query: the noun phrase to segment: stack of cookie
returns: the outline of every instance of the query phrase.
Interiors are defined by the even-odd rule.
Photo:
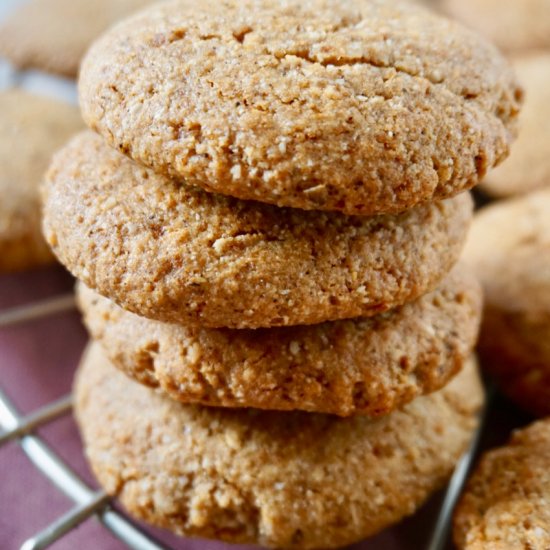
[[[336,547],[359,540],[413,512],[446,479],[469,440],[482,395],[473,364],[452,380],[468,361],[476,336],[481,304],[479,287],[466,270],[455,268],[473,211],[467,190],[508,153],[520,95],[507,65],[492,47],[460,27],[412,5],[373,0],[204,1],[165,2],[117,26],[93,46],[83,65],[80,83],[81,108],[92,131],[78,135],[54,158],[45,187],[45,236],[62,262],[80,279],[79,300],[93,340],[76,381],[77,414],[90,461],[102,485],[138,517],[182,534],[281,547]]]

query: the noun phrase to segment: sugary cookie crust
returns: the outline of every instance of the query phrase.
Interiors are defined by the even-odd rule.
[[[454,524],[454,537],[459,550],[545,550],[550,548],[550,420],[546,419],[515,433],[508,445],[488,452],[483,456],[470,481],[455,513]]]
[[[472,364],[442,391],[416,400],[403,410],[374,421],[362,416],[348,419],[310,413],[257,411],[184,406],[130,380],[107,363],[96,344],[88,353],[76,380],[76,411],[89,460],[96,475],[109,494],[117,495],[132,515],[185,536],[197,536],[278,548],[329,548],[347,545],[372,534],[410,514],[447,479],[459,457],[469,443],[483,395]]]
[[[211,327],[250,328],[320,323],[327,320],[377,314],[431,291],[451,268],[460,254],[472,214],[472,200],[467,194],[440,203],[426,204],[400,215],[368,218],[286,209],[216,195],[176,183],[139,166],[104,144],[101,138],[90,132],[77,136],[54,159],[45,187],[45,233],[58,258],[84,283],[134,313],[166,322],[195,323]]]
[[[229,0],[225,2],[180,0],[162,3],[119,25],[94,44],[84,61],[80,79],[80,98],[85,121],[119,150],[156,171],[213,192],[285,206],[366,215],[398,212],[427,200],[446,198],[475,185],[489,169],[507,156],[522,95],[508,64],[494,48],[471,32],[420,7],[391,0],[286,0]]]
[[[106,355],[115,365],[140,382],[155,387],[159,386],[173,398],[184,403],[200,403],[213,406],[250,407],[273,410],[307,410],[341,415],[364,414],[375,416],[386,414],[419,396],[440,389],[459,371],[470,355],[476,340],[481,312],[481,294],[478,282],[464,268],[456,268],[435,291],[393,311],[372,318],[333,322],[310,326],[252,330],[207,329],[165,324],[144,319],[125,311],[82,285],[77,290],[85,322],[95,341],[100,342]]]

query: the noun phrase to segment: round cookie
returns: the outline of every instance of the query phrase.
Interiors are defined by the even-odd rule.
[[[21,69],[35,68],[71,77],[76,77],[81,59],[91,42],[113,23],[146,5],[151,4],[153,0],[55,0],[31,0],[21,4],[0,26],[0,53]]]
[[[424,201],[446,198],[475,185],[489,169],[505,158],[514,133],[521,95],[510,68],[494,47],[467,30],[412,3],[389,0],[290,0],[283,3],[272,0],[191,1],[181,0],[159,4],[118,25],[92,46],[81,67],[80,100],[85,121],[114,147],[157,172],[213,192],[294,208],[341,211],[347,214],[369,215],[400,212]]]
[[[516,432],[507,446],[485,453],[477,467],[456,510],[454,520],[454,539],[459,550],[484,550],[488,549],[525,550],[545,550],[550,548],[550,418],[533,424],[527,428]]]
[[[29,269],[53,262],[54,258],[43,238],[40,226],[40,206],[39,187],[53,152],[63,144],[71,135],[83,126],[77,109],[67,104],[29,94],[20,90],[12,89],[0,92],[0,272],[10,272]]]
[[[337,213],[307,212],[225,197],[174,182],[138,165],[106,145],[100,137],[88,131],[76,137],[54,158],[45,187],[45,236],[59,258],[84,283],[132,312],[161,321],[217,327],[248,328],[318,323],[328,320],[380,313],[423,294],[434,288],[458,259],[472,215],[472,200],[467,194],[439,203],[428,203],[399,215],[368,218],[347,216]]]
[[[441,392],[417,399],[403,410],[377,420],[362,416],[347,419],[311,413],[226,409],[183,405],[128,379],[107,362],[96,343],[87,353],[76,380],[76,413],[91,466],[103,488],[118,497],[131,515],[182,535],[222,539],[226,541],[282,548],[332,548],[346,545],[370,535],[414,512],[448,477],[460,455],[468,446],[483,395],[473,363]]]
[[[520,126],[521,130],[519,137],[512,150],[510,158],[495,170],[490,173],[482,185],[482,189],[491,196],[502,197],[521,194],[550,185],[550,116],[550,53],[538,53],[515,58],[514,64],[519,78],[526,91],[526,101],[520,116]]]
[[[485,35],[500,48],[508,52],[516,52],[524,50],[543,49],[550,47],[550,0],[443,0],[442,7],[445,12]]]
[[[402,406],[418,396],[440,389],[459,371],[472,352],[477,337],[482,301],[479,284],[467,270],[457,267],[435,291],[397,309],[376,317],[334,322],[308,326],[250,330],[209,329],[166,324],[141,318],[120,308],[82,285],[78,289],[79,301],[85,322],[94,340],[101,343],[106,355],[115,365],[140,382],[155,387],[160,386],[170,397],[182,402],[227,407],[249,407],[272,410],[303,410],[347,416],[354,414],[382,415]]]
[[[476,216],[464,253],[465,260],[471,264],[481,281],[485,291],[486,303],[480,338],[479,347],[482,363],[498,380],[504,391],[527,410],[540,415],[550,415],[550,189],[530,194],[521,198],[500,202],[483,210]]]

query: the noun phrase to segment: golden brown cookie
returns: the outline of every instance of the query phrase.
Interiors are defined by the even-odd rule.
[[[224,409],[180,404],[127,378],[106,361],[97,343],[92,345],[85,358],[76,380],[76,412],[88,458],[98,479],[108,493],[118,496],[131,515],[186,536],[196,536],[282,548],[330,548],[343,546],[373,534],[416,510],[448,477],[460,455],[468,445],[482,400],[482,392],[473,363],[441,392],[417,399],[403,410],[377,420],[362,416],[347,419],[314,413]]]
[[[459,257],[471,217],[471,199],[467,194],[439,203],[425,204],[400,215],[369,218],[347,216],[337,213],[307,212],[225,197],[176,183],[138,165],[103,143],[102,139],[89,131],[78,136],[55,157],[48,175],[45,193],[45,236],[59,258],[84,283],[134,313],[166,322],[197,323],[211,327],[251,328],[316,323],[334,319],[376,314],[413,299],[434,288]]]
[[[550,189],[530,194],[524,197],[501,202],[482,210],[475,219],[464,254],[466,260],[473,266],[483,285],[486,297],[486,304],[479,345],[484,367],[497,377],[504,391],[525,408],[537,414],[544,415],[550,414]]]
[[[77,109],[72,106],[14,89],[0,92],[0,272],[8,272],[28,269],[53,262],[54,258],[45,242],[40,230],[40,214],[39,185],[44,175],[53,152],[75,132],[83,126]]]
[[[119,25],[94,44],[82,65],[80,96],[84,119],[112,145],[155,171],[214,192],[285,206],[366,215],[399,212],[430,199],[443,199],[470,188],[507,155],[522,94],[507,63],[493,47],[469,31],[412,3],[389,0],[292,0],[282,3],[275,0],[231,0],[226,2],[180,0],[159,4]]]
[[[501,197],[521,194],[550,185],[550,53],[537,53],[515,58],[514,64],[519,78],[526,91],[526,101],[520,117],[520,132],[519,137],[512,150],[510,158],[495,170],[490,173],[482,185],[483,190],[488,194],[496,197]]]
[[[7,57],[20,68],[35,68],[71,77],[76,76],[81,59],[91,42],[113,23],[153,1],[149,0],[29,0],[17,8],[0,26],[0,54]]]
[[[481,294],[478,282],[467,270],[457,267],[435,291],[397,309],[376,317],[297,327],[249,330],[210,329],[166,324],[138,317],[81,285],[78,294],[85,322],[94,339],[102,344],[105,354],[113,363],[138,381],[154,387],[159,386],[173,398],[182,402],[227,407],[250,407],[273,410],[303,410],[348,416],[354,414],[382,415],[402,406],[418,396],[440,389],[460,370],[472,351],[476,340],[481,312]]]
[[[514,52],[550,47],[550,0],[443,0],[442,5],[444,11],[485,35],[502,49],[508,52]]]
[[[482,458],[467,486],[455,513],[454,524],[454,538],[459,550],[548,550],[550,546],[550,419],[545,419],[515,433],[509,444],[501,448],[487,452]]]

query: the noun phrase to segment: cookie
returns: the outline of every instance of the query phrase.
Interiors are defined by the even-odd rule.
[[[550,0],[443,0],[441,7],[445,12],[485,35],[500,48],[507,52],[514,52],[550,48]]]
[[[78,136],[56,156],[46,179],[44,228],[47,239],[62,262],[87,285],[134,313],[166,322],[196,323],[211,327],[251,328],[316,323],[334,319],[376,314],[417,297],[434,288],[459,256],[471,217],[471,197],[464,195],[444,202],[422,205],[401,215],[368,218],[286,209],[220,196],[174,182],[141,167],[104,144],[101,138],[88,131]]]
[[[0,26],[0,55],[5,56],[21,69],[34,68],[70,77],[76,77],[81,59],[91,42],[113,23],[146,5],[151,4],[151,0],[75,0],[29,0],[17,8]]]
[[[550,188],[519,198],[501,202],[482,210],[475,220],[465,251],[465,259],[473,266],[483,285],[486,297],[486,304],[479,345],[484,366],[497,378],[503,390],[518,403],[531,412],[541,415],[550,415]]]
[[[250,407],[272,410],[303,410],[348,416],[354,414],[382,415],[402,406],[418,396],[440,389],[460,370],[472,351],[476,340],[481,312],[481,292],[477,280],[465,269],[457,267],[435,291],[397,309],[380,316],[308,326],[252,330],[207,329],[166,324],[138,317],[81,285],[78,292],[80,305],[87,326],[94,339],[102,344],[105,354],[115,365],[140,382],[155,387],[159,386],[171,397],[182,402],[227,407]]]
[[[131,381],[111,366],[95,343],[85,357],[76,380],[76,413],[91,466],[103,488],[112,495],[117,495],[131,515],[182,535],[221,539],[226,541],[282,548],[331,548],[346,545],[370,535],[414,512],[448,477],[465,448],[477,423],[476,414],[482,402],[482,390],[473,364],[442,391],[416,400],[404,409],[376,421],[360,415],[349,419],[311,413],[224,409],[179,404],[157,392]]]
[[[80,100],[85,121],[118,149],[157,172],[213,192],[294,208],[339,211],[349,214],[369,215],[399,212],[428,200],[447,198],[476,184],[488,170],[506,157],[514,131],[521,94],[507,62],[489,44],[463,28],[411,3],[400,3],[393,0],[292,0],[282,3],[272,0],[232,0],[227,2],[178,0],[157,5],[117,26],[94,44],[84,61],[80,79]]]
[[[505,549],[510,550],[547,550],[550,546],[550,419],[545,419],[515,433],[508,445],[488,452],[484,455],[469,482],[455,513],[454,524],[454,537],[459,550]]]
[[[483,190],[489,195],[496,197],[503,197],[521,194],[550,185],[550,97],[550,53],[540,53],[517,57],[514,62],[518,76],[526,92],[526,101],[520,117],[520,126],[521,130],[519,137],[512,150],[511,156],[500,166],[488,175],[482,186]]]
[[[0,92],[0,272],[10,272],[28,269],[53,262],[54,258],[42,237],[40,225],[40,201],[38,188],[54,151],[74,133],[83,126],[77,109],[69,105],[14,89]]]

